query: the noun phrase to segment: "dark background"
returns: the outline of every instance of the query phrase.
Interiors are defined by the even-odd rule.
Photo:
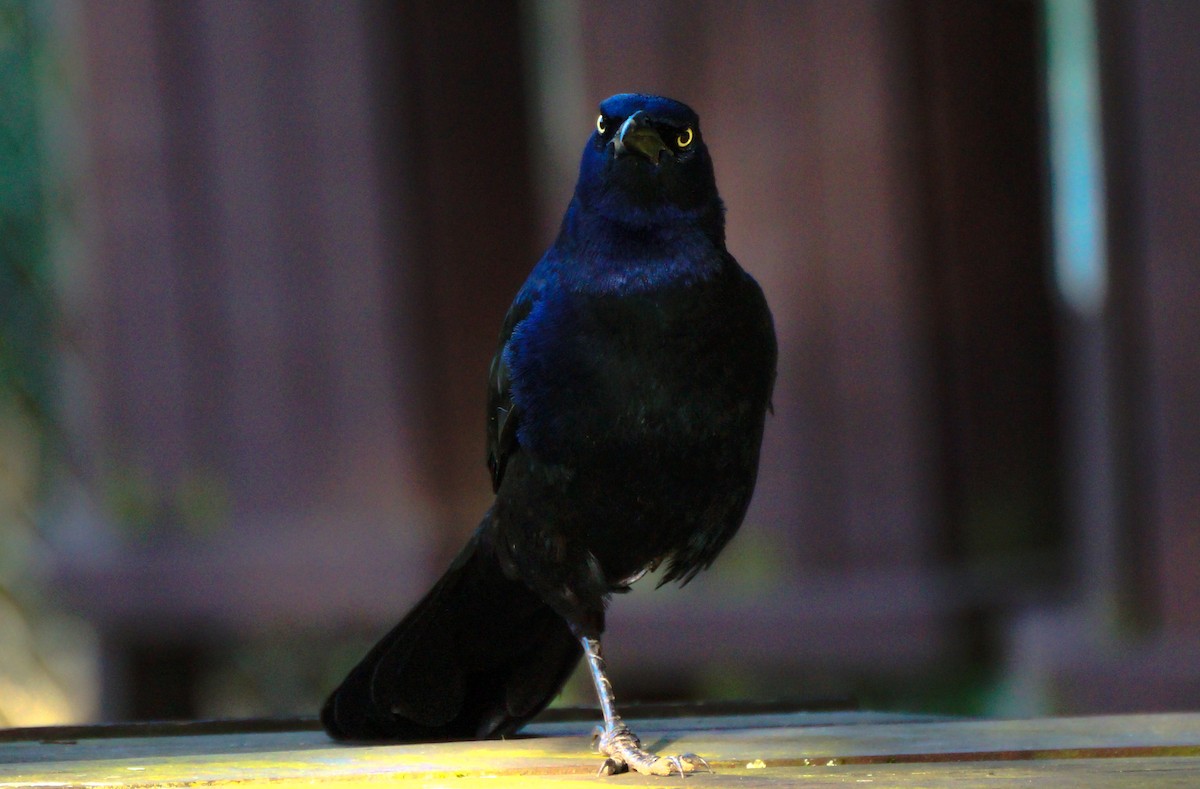
[[[33,543],[38,572],[0,576],[32,630],[69,616],[69,646],[41,637],[47,677],[95,689],[64,715],[107,719],[310,713],[344,670],[436,577],[490,502],[483,450],[483,385],[500,322],[512,295],[556,229],[598,101],[617,91],[663,92],[699,111],[728,210],[729,248],[762,284],[775,315],[782,355],[758,490],[744,529],[713,569],[684,590],[642,588],[613,604],[607,648],[619,699],[855,699],[864,706],[1003,714],[1200,707],[1200,381],[1197,262],[1200,245],[1200,5],[1183,1],[1095,3],[1098,66],[1104,292],[1091,306],[1064,299],[1055,286],[1056,177],[1050,165],[1047,7],[1014,1],[376,3],[122,0],[114,3],[3,3],[10,80],[5,106],[32,112],[9,138],[26,141],[24,180],[44,193],[0,197],[9,225],[28,230],[26,246],[6,248],[5,315],[27,303],[32,319],[3,325],[30,371],[8,380],[8,420],[42,449],[15,504],[6,545]],[[585,687],[570,687],[565,702],[591,703]]]

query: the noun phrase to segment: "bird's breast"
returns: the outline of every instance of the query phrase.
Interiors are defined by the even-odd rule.
[[[752,346],[757,342],[737,302],[713,283],[632,295],[592,295],[546,300],[533,310],[525,328],[513,338],[507,353],[514,399],[522,408],[521,447],[549,462],[585,465],[615,456],[630,464],[640,457],[656,461],[721,443],[761,418],[766,399],[755,383],[764,377]]]

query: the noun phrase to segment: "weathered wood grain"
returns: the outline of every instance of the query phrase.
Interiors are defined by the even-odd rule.
[[[645,719],[636,725],[647,745],[665,752],[692,751],[706,756],[715,773],[685,779],[688,786],[741,787],[874,785],[885,786],[987,786],[1011,784],[1076,787],[1200,785],[1200,714],[1168,714],[1022,720],[942,720],[909,716],[844,713]],[[333,743],[308,724],[284,730],[222,731],[220,727],[159,728],[150,736],[128,736],[129,730],[97,728],[28,730],[0,738],[0,787],[85,785],[122,787],[169,786],[230,786],[316,784],[335,786],[384,781],[432,785],[540,786],[592,782],[599,760],[589,749],[588,722],[578,721],[535,725],[532,735],[504,741],[381,746],[347,746]],[[623,776],[602,780],[611,785],[683,786],[685,780]]]

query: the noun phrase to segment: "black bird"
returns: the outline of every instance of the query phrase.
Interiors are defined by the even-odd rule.
[[[600,650],[607,601],[646,572],[665,564],[662,580],[685,583],[710,565],[741,524],[754,488],[763,429],[775,377],[776,347],[772,318],[760,288],[725,249],[724,213],[697,115],[683,103],[656,96],[622,93],[605,100],[583,153],[578,182],[556,240],[531,273],[506,315],[490,371],[487,407],[487,457],[496,499],[466,546],[440,580],[404,619],[372,649],[328,699],[322,711],[323,726],[334,739],[408,741],[498,737],[514,733],[554,698],[582,656],[587,657],[605,721],[597,746],[608,757],[601,771],[690,772],[705,763],[692,754],[662,758],[646,751],[616,713]]]

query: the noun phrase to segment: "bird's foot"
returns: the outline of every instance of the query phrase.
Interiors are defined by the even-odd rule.
[[[709,765],[702,757],[691,753],[663,756],[657,755],[642,749],[640,739],[623,724],[614,729],[599,731],[594,743],[596,750],[607,757],[597,773],[602,776],[618,774],[631,769],[641,774],[666,776],[675,773],[686,775],[702,768],[711,772]]]

